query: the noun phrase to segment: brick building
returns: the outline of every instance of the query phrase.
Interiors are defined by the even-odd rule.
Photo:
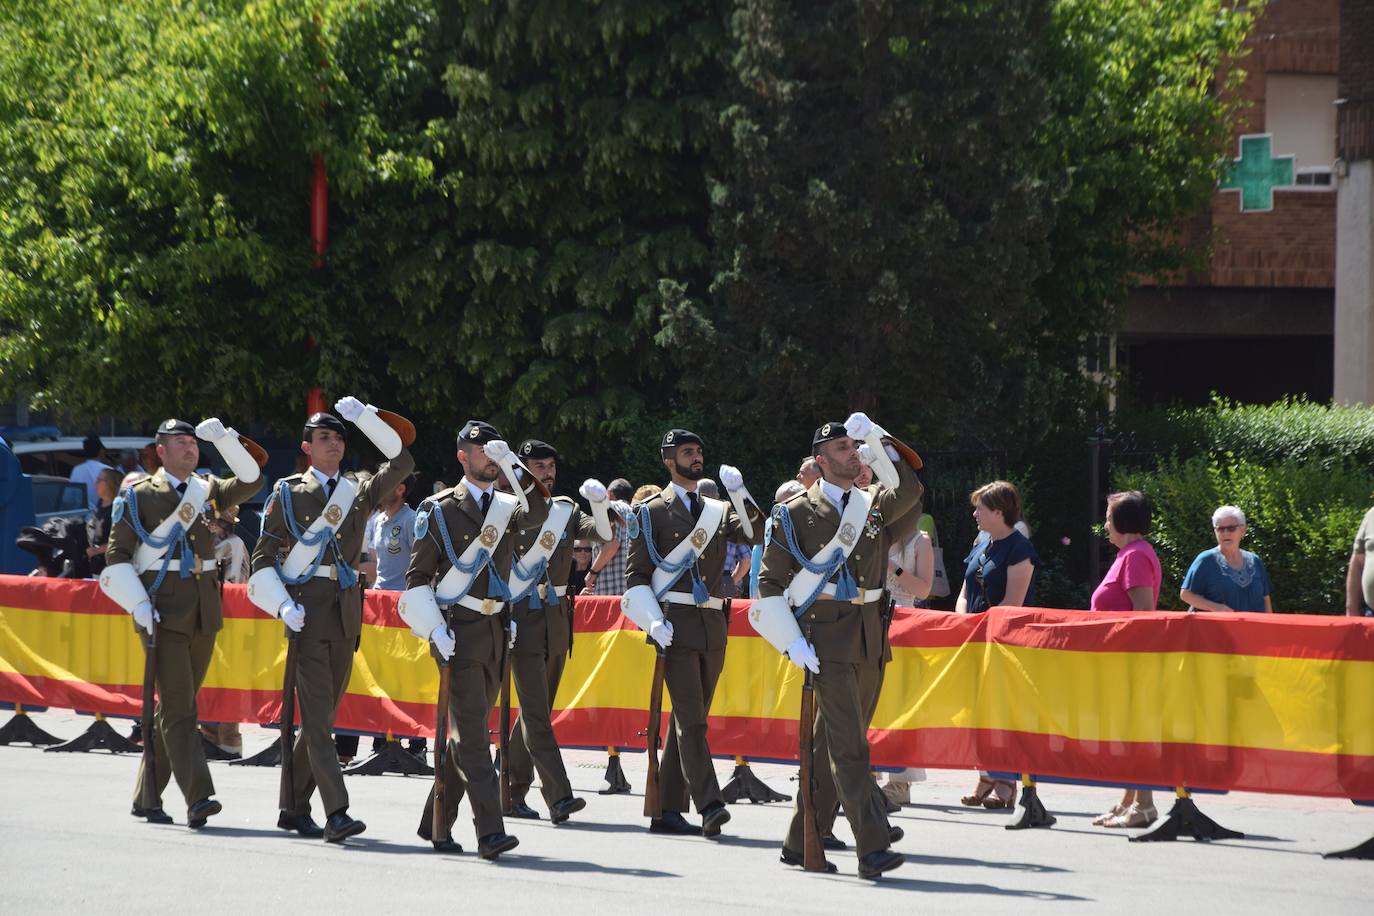
[[[1133,406],[1203,403],[1212,391],[1254,403],[1298,393],[1324,402],[1333,396],[1337,204],[1337,124],[1342,0],[1270,0],[1247,42],[1250,52],[1242,63],[1247,75],[1240,91],[1249,104],[1236,125],[1230,155],[1236,165],[1198,225],[1199,237],[1211,237],[1214,248],[1207,268],[1170,285],[1139,287],[1127,301],[1124,323],[1113,352],[1123,373],[1122,401]]]

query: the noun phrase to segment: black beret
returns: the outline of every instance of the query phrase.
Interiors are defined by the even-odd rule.
[[[704,443],[701,438],[694,433],[684,429],[674,428],[665,433],[662,440],[661,449],[666,450],[675,448],[681,445],[694,443],[704,448]]]
[[[465,423],[458,435],[458,441],[460,445],[465,444],[484,445],[492,441],[503,438],[494,426],[484,421],[478,420],[470,420]]]
[[[817,428],[813,436],[813,455],[821,444],[849,436],[843,421],[829,421]]]
[[[346,438],[347,432],[345,425],[337,416],[327,412],[317,412],[310,415],[304,426],[302,434],[302,441],[309,441],[310,429],[329,429],[335,431]]]
[[[157,429],[157,436],[188,435],[195,436],[195,428],[189,422],[173,418],[170,418],[160,423]]]
[[[521,444],[518,451],[519,457],[526,459],[541,459],[552,458],[557,459],[559,456],[556,450],[548,444],[538,439],[528,439]]]

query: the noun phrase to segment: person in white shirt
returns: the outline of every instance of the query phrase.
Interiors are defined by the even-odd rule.
[[[98,459],[104,449],[102,441],[97,435],[91,434],[83,441],[82,456],[84,460],[71,471],[70,480],[85,485],[87,496],[87,512],[94,512],[100,502],[96,489],[96,481],[101,471],[109,469],[108,465]]]

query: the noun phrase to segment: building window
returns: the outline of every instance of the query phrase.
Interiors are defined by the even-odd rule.
[[[1337,77],[1311,74],[1271,73],[1266,76],[1265,132],[1272,135],[1272,150],[1275,157],[1291,155],[1295,157],[1295,186],[1308,190],[1332,190],[1331,170],[1336,156],[1336,119]]]

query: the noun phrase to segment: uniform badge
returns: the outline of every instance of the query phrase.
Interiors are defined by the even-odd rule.
[[[675,435],[673,432],[669,432],[664,438],[665,444],[670,444],[674,441]]]
[[[337,527],[343,518],[343,509],[337,504],[327,506],[325,513],[325,519],[328,524],[333,527]]]
[[[182,504],[178,512],[178,517],[184,525],[189,526],[194,520],[196,513],[195,508],[188,502]]]
[[[557,538],[552,531],[545,531],[540,538],[540,546],[545,550],[552,550],[557,542]]]
[[[497,531],[493,525],[486,525],[482,530],[480,536],[480,540],[484,547],[489,549],[495,546],[499,538]]]
[[[821,435],[823,438],[829,436],[831,432],[831,424],[827,423],[822,427],[821,431]]]
[[[844,523],[841,528],[838,535],[840,542],[846,547],[852,547],[857,538],[857,532],[854,526],[850,523]]]
[[[112,525],[118,524],[124,515],[126,503],[125,497],[122,494],[113,501],[111,512],[111,521]]]
[[[480,430],[474,426],[469,435],[469,439],[474,439],[478,438],[480,434]]]
[[[692,533],[690,540],[693,547],[698,551],[702,550],[707,542],[707,534],[704,528],[697,528]]]
[[[426,507],[424,510],[417,513],[414,522],[414,535],[416,540],[421,540],[426,536],[429,522],[429,511]]]

